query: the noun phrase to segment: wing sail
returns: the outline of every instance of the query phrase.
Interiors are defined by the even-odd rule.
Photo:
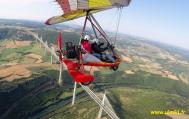
[[[67,21],[79,18],[85,16],[87,13],[87,11],[91,11],[89,12],[94,13],[109,9],[121,6],[124,7],[124,6],[128,6],[131,0],[55,0],[58,2],[62,9],[64,13],[64,14],[60,16],[56,16],[49,19],[46,22],[47,25],[50,25]]]
[[[56,0],[59,4],[64,12],[64,14],[68,13],[72,11],[81,10],[89,10],[98,9],[102,9],[110,7],[125,6],[129,5],[129,4],[131,0]]]
[[[75,19],[85,16],[86,16],[87,12],[86,10],[76,10],[78,11],[73,11],[60,16],[56,16],[51,18],[46,21],[46,24],[49,25],[55,24],[59,23],[64,22]],[[94,13],[99,12],[99,10],[94,10],[90,13]]]

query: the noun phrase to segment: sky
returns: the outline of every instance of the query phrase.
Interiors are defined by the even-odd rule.
[[[123,9],[120,23],[119,32],[123,33],[142,37],[161,42],[189,49],[189,0],[132,0],[131,4]],[[0,0],[0,18],[15,19],[23,19],[30,20],[45,21],[49,18],[53,16],[61,15],[63,13],[58,4],[52,0]],[[102,26],[106,30],[116,31],[117,15],[117,9],[108,10],[100,13],[95,14],[95,16]],[[83,23],[83,18],[76,20],[70,22],[80,25],[84,24]]]

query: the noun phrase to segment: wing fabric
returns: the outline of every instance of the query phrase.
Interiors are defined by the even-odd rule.
[[[85,16],[86,16],[87,12],[88,11],[82,10],[76,10],[78,11],[73,11],[66,14],[60,16],[56,16],[51,18],[46,21],[46,24],[49,25],[55,24],[67,21],[79,18]],[[99,12],[99,10],[94,10],[90,13],[94,13]]]
[[[75,19],[81,17],[85,16],[87,13],[87,11],[90,11],[90,13],[94,13],[108,9],[109,9],[121,6],[124,7],[124,6],[128,6],[131,0],[56,0],[59,4],[64,13],[62,16],[56,16],[51,18],[47,20],[46,24],[50,25],[67,21]]]
[[[131,0],[56,0],[59,4],[64,12],[64,14],[68,13],[72,11],[81,10],[86,10],[101,9],[110,8],[120,6],[125,6],[129,5],[129,4]]]

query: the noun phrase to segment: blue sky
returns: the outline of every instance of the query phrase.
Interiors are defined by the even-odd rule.
[[[189,0],[132,0],[130,6],[123,9],[120,25],[119,32],[139,36],[150,39],[170,44],[178,46],[189,49]],[[0,18],[24,19],[44,21],[49,18],[53,16],[60,15],[63,13],[57,3],[53,2],[55,0],[12,0],[11,2],[7,0],[0,0]],[[95,15],[105,29],[110,29],[115,32],[115,25],[116,19],[115,17],[116,9],[106,11],[102,12]],[[82,25],[84,19],[79,19],[72,22],[72,23],[76,23]]]

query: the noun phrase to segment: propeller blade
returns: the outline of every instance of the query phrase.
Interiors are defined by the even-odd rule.
[[[61,51],[62,49],[62,34],[63,33],[59,32],[57,40],[58,46]]]
[[[63,57],[62,59],[62,34],[63,33],[59,32],[57,40],[59,51],[60,55],[59,56],[60,61],[62,61]]]

